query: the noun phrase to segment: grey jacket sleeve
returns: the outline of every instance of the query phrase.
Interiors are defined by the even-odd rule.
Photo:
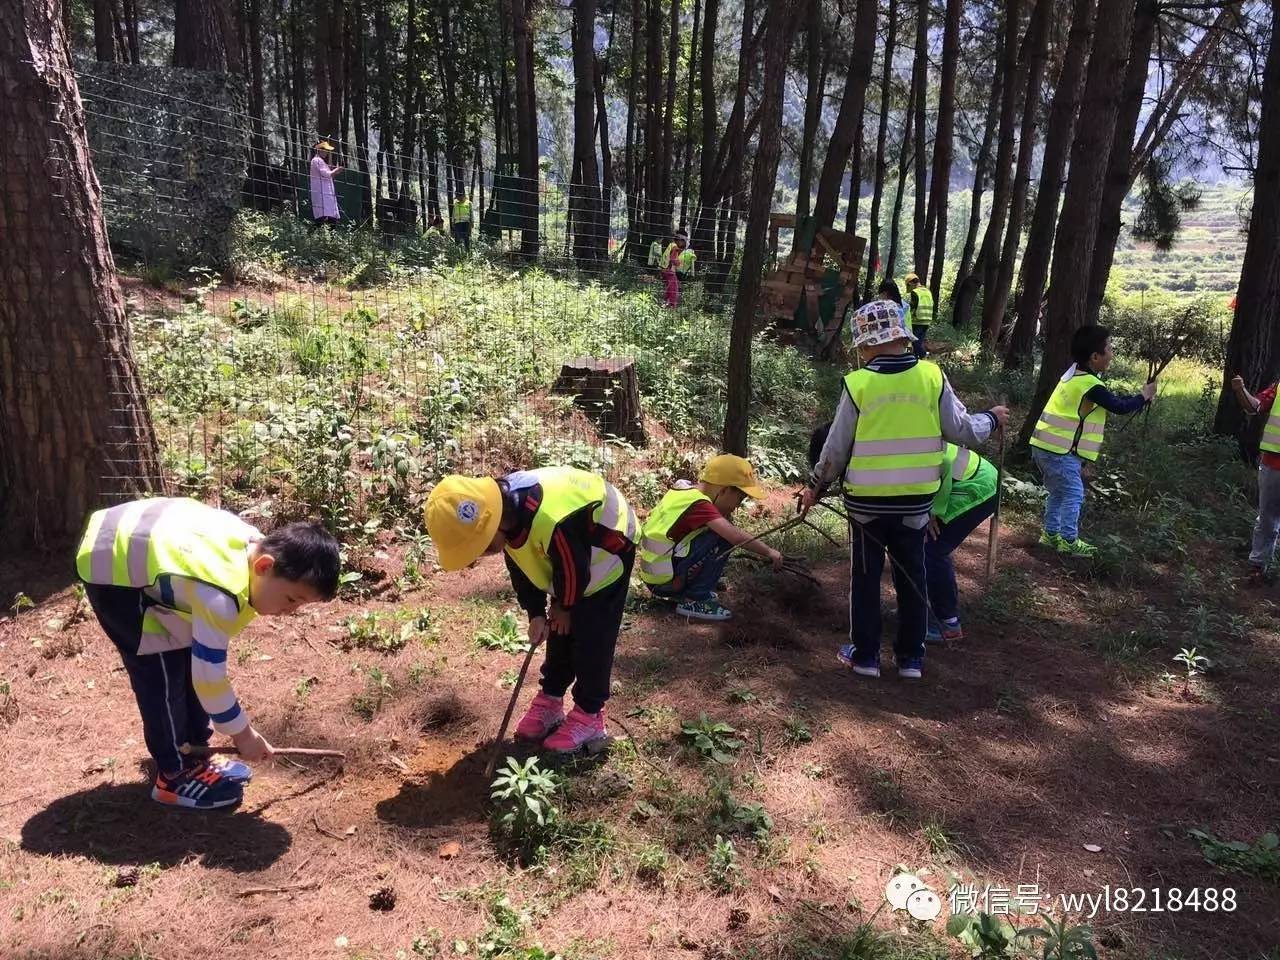
[[[964,404],[955,394],[949,382],[944,375],[944,384],[940,402],[940,413],[943,438],[953,443],[972,448],[979,446],[986,441],[995,430],[997,425],[996,417],[988,412],[969,414]]]
[[[809,486],[816,490],[821,490],[842,476],[850,460],[858,417],[858,412],[847,390],[842,387],[841,397],[820,457],[810,478]]]

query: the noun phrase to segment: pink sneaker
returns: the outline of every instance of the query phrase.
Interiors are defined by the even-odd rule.
[[[552,697],[540,691],[535,697],[528,709],[517,725],[515,737],[520,740],[535,743],[540,743],[565,720],[563,708],[563,698]]]
[[[594,744],[607,742],[604,708],[597,714],[589,714],[575,705],[563,723],[555,733],[545,739],[542,745],[545,750],[557,753],[571,754],[585,747],[590,752]]]

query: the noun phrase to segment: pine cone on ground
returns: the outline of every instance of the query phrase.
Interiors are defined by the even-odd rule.
[[[396,902],[396,895],[394,889],[389,886],[382,886],[371,892],[369,899],[369,908],[376,911],[389,911],[395,908]]]
[[[121,867],[116,874],[114,884],[116,888],[130,888],[136,886],[140,878],[140,870],[135,866]]]

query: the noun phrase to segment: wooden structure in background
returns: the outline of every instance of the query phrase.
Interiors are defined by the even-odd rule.
[[[824,293],[826,302],[819,312],[825,329],[837,323],[855,294],[855,286],[867,240],[861,237],[828,227],[814,228],[813,218],[806,218],[798,225],[794,214],[775,213],[770,216],[769,241],[776,266],[762,283],[762,308],[766,319],[778,318],[792,324],[808,290],[809,300],[805,326],[818,333],[812,314]],[[791,253],[783,263],[777,263],[778,237],[782,229],[796,230]]]

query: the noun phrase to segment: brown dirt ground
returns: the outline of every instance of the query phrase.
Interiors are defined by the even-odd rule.
[[[3,597],[24,589],[39,605],[0,625],[0,675],[10,679],[16,708],[0,709],[0,956],[19,958],[223,957],[392,957],[432,926],[450,938],[473,936],[487,925],[482,901],[459,893],[489,884],[521,903],[541,903],[532,934],[549,948],[578,943],[577,955],[640,958],[784,956],[787,942],[811,923],[800,901],[817,902],[824,923],[850,924],[850,899],[874,911],[896,863],[929,868],[938,887],[950,869],[999,886],[1035,883],[1050,893],[1094,892],[1103,887],[1236,887],[1241,908],[1236,913],[1114,914],[1094,920],[1105,957],[1259,957],[1280,942],[1280,890],[1254,879],[1213,870],[1184,831],[1205,824],[1223,839],[1251,839],[1280,822],[1280,696],[1273,681],[1280,643],[1273,632],[1252,635],[1234,671],[1204,680],[1193,698],[1155,680],[1127,680],[1086,646],[1083,637],[1102,609],[1134,627],[1146,602],[1179,614],[1168,591],[1133,591],[1082,583],[1007,528],[1003,567],[1030,576],[1031,596],[1006,589],[1007,606],[979,605],[986,536],[975,534],[959,556],[968,638],[931,654],[923,683],[858,681],[837,667],[832,654],[846,632],[845,564],[820,565],[821,591],[770,585],[753,571],[732,567],[727,599],[739,612],[733,625],[692,626],[649,604],[630,613],[618,649],[614,712],[680,789],[695,795],[707,788],[698,766],[677,756],[675,720],[706,711],[744,731],[749,744],[736,767],[755,784],[734,791],[764,804],[785,842],[770,859],[743,855],[748,884],[734,895],[716,896],[703,885],[705,857],[692,840],[662,886],[645,886],[625,863],[601,869],[594,888],[565,899],[553,871],[517,871],[496,855],[487,835],[483,767],[509,693],[498,680],[519,658],[475,650],[471,637],[512,601],[498,561],[401,593],[397,546],[373,556],[391,575],[373,599],[327,604],[285,621],[260,620],[235,642],[231,672],[245,705],[274,744],[341,747],[349,756],[341,771],[322,762],[263,766],[236,812],[193,815],[146,801],[140,735],[128,684],[112,648],[92,620],[76,622],[62,562],[0,566]],[[424,607],[442,623],[439,642],[390,655],[340,649],[343,619],[355,611]],[[611,763],[575,774],[574,816],[597,816],[630,831],[637,801],[652,795],[643,765],[610,779]],[[349,709],[374,664],[391,675],[396,691],[371,723]],[[371,912],[367,893],[386,883],[399,895],[393,912]],[[943,825],[956,844],[949,856],[929,850],[927,824]],[[132,890],[112,887],[117,867],[153,865]],[[787,746],[784,719],[804,716],[813,742]],[[315,886],[286,893],[240,896],[248,887]],[[1224,550],[1208,548],[1200,563],[1232,563]],[[730,704],[727,693],[748,687],[757,700]],[[449,840],[462,847],[454,859],[438,855]],[[305,704],[295,689],[311,677]],[[1255,592],[1240,602],[1270,603]]]

